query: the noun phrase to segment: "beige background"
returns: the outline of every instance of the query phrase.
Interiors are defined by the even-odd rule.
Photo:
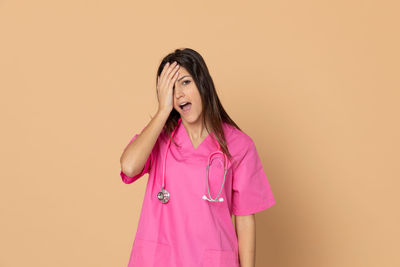
[[[177,48],[190,47],[202,54],[208,66],[223,104],[229,114],[255,142],[277,202],[271,209],[257,214],[257,266],[294,267],[340,267],[399,266],[399,157],[399,32],[398,5],[391,1],[183,1],[6,1],[0,2],[1,173],[0,198],[0,266],[59,266],[127,266],[139,217],[147,176],[130,185],[123,184],[119,175],[119,157],[128,141],[147,124],[156,110],[155,80],[156,70],[163,56]]]

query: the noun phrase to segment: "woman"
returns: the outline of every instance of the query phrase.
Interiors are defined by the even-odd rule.
[[[157,266],[178,267],[210,266],[215,267],[255,267],[255,221],[254,214],[275,205],[275,201],[253,140],[240,129],[227,114],[220,102],[207,67],[201,55],[192,49],[187,48],[182,50],[178,49],[168,55],[162,60],[157,73],[157,86],[158,110],[156,114],[140,133],[135,135],[126,147],[121,157],[121,177],[124,183],[129,184],[135,181],[148,172],[149,176],[137,231],[128,266],[149,267]],[[235,215],[235,228],[232,222],[232,214]],[[211,154],[217,150],[221,153]]]

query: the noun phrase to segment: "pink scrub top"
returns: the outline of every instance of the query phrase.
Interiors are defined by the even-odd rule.
[[[120,175],[124,183],[128,184],[132,183],[148,172],[149,175],[137,230],[129,260],[128,267],[157,267],[162,266],[173,267],[239,267],[238,242],[231,214],[238,216],[248,215],[259,212],[268,208],[276,203],[254,143],[248,135],[226,123],[222,123],[228,148],[234,159],[228,165],[228,169],[224,186],[220,195],[225,200],[221,202],[211,202],[203,199],[203,195],[208,196],[206,173],[207,162],[209,154],[217,150],[216,140],[209,134],[196,149],[195,149],[184,126],[181,122],[173,137],[178,146],[171,142],[166,161],[165,172],[165,189],[171,194],[168,203],[163,203],[156,197],[162,186],[163,160],[165,156],[168,139],[162,130],[146,162],[142,172],[133,177],[129,177],[121,171]],[[217,154],[213,156],[209,174],[209,185],[211,197],[215,198],[220,190],[223,181],[224,167],[224,158],[221,154]],[[138,135],[137,133],[129,143],[133,141]]]

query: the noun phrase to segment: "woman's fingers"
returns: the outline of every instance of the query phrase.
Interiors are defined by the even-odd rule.
[[[169,63],[168,61],[164,66],[162,71],[160,75],[161,77],[161,79],[164,75],[166,71],[170,64]]]
[[[173,86],[174,85],[176,81],[179,76],[179,71],[177,71],[172,82]]]
[[[174,69],[176,67],[177,63],[175,60],[173,63],[168,66],[166,66],[168,63],[165,65],[162,73],[160,79],[162,83],[163,83],[170,78],[170,74]],[[166,84],[167,83],[169,82],[166,82]]]
[[[177,75],[179,67],[178,63],[171,71],[168,75],[167,86],[168,87],[172,84],[170,83],[175,84],[171,82],[175,82],[175,80],[173,80]]]
[[[172,64],[166,63],[163,68],[160,74],[157,78],[157,96],[159,104],[159,109],[168,110],[173,110],[173,86],[175,82],[179,75],[178,70],[180,66],[175,60]]]
[[[160,75],[160,80],[162,83],[165,79],[166,74],[168,70],[170,67],[170,65],[168,61],[164,66],[162,73]]]
[[[164,66],[162,71],[158,77],[158,83],[157,81],[158,87],[162,86],[163,85],[159,83],[162,83],[164,82],[164,78],[167,70],[168,70],[170,64],[169,63],[168,61]]]
[[[174,73],[172,72],[177,69],[175,68],[178,66],[176,62],[174,60],[174,63],[169,66],[166,73],[165,74],[166,78],[168,82],[166,83],[169,83],[169,81]]]

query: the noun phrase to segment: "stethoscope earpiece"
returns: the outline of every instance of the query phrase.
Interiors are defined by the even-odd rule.
[[[207,200],[211,202],[223,202],[224,200],[221,196],[220,198],[216,200],[212,199],[210,199],[205,195],[203,195],[202,199]]]

